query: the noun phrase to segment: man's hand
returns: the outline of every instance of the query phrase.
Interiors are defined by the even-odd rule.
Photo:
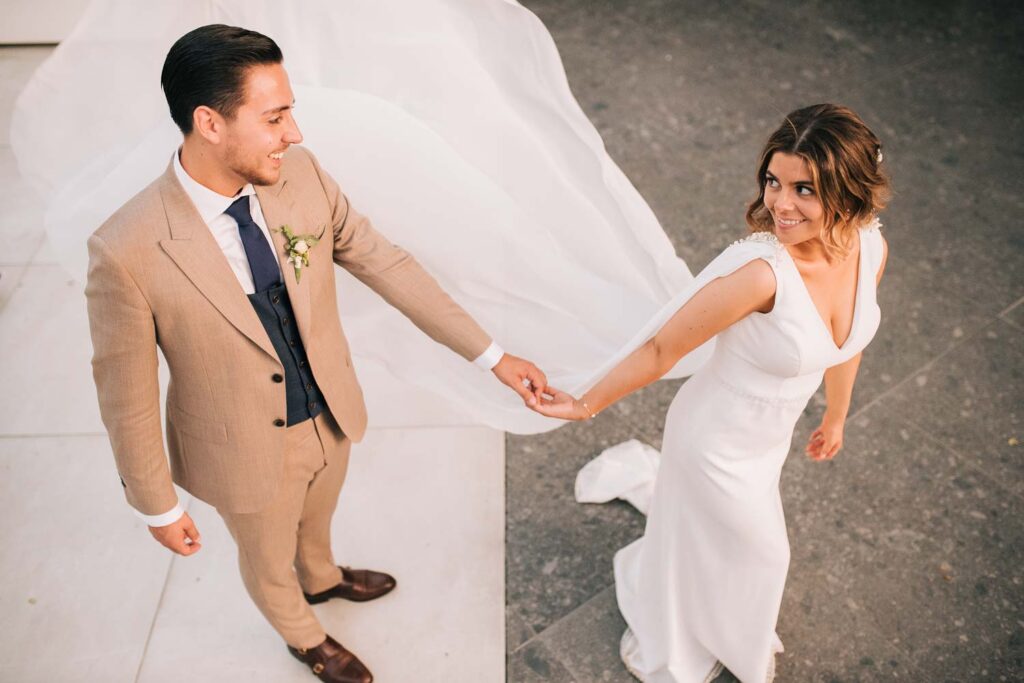
[[[149,531],[159,543],[176,553],[185,556],[194,554],[201,548],[200,535],[194,523],[188,513],[184,513],[178,520],[166,526],[154,527],[149,527]]]
[[[538,404],[542,393],[547,384],[546,377],[533,363],[506,353],[491,370],[499,380],[517,392],[529,408]]]

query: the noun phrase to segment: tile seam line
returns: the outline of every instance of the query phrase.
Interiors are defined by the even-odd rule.
[[[519,620],[531,635],[519,645],[511,650],[506,650],[506,657],[510,656],[516,652],[524,645],[528,643],[538,635],[530,625],[526,621],[516,608],[506,602],[505,611],[506,633],[507,636],[508,618],[510,613]]]
[[[958,449],[935,438],[924,428],[911,419],[904,417],[903,421],[911,427],[922,434],[926,440],[938,448],[952,454],[960,464],[965,466],[993,485],[1003,494],[1024,502],[1024,495],[1015,492],[1007,488],[997,479],[979,467],[969,459]]]
[[[998,319],[1016,330],[1024,331],[1024,327],[1007,318],[1000,316]]]
[[[978,327],[973,333],[966,336],[957,343],[952,344],[945,350],[940,352],[934,357],[906,375],[903,379],[862,406],[848,416],[845,422],[849,425],[853,419],[857,418],[873,406],[898,391],[911,380],[924,371],[930,368],[943,358],[949,355],[960,348],[969,341],[974,339],[1000,319],[992,317]]]
[[[1022,297],[1014,302],[1004,309],[998,314],[998,318],[1004,316],[1023,304],[1024,304],[1024,297]]]
[[[603,587],[585,601],[569,612],[560,617],[546,628],[541,631],[536,633],[529,639],[521,644],[508,654],[510,655],[514,654],[553,629],[565,620],[595,600],[610,588],[614,586],[613,582]],[[561,664],[568,670],[573,673],[557,654],[553,653]],[[533,630],[528,623],[527,626]]]
[[[155,629],[158,618],[163,605],[170,581],[170,577],[175,563],[177,559],[177,555],[172,553],[168,564],[160,594],[157,602],[139,661],[138,667],[132,683],[139,683],[142,672]],[[191,497],[185,506],[186,514],[192,503]]]

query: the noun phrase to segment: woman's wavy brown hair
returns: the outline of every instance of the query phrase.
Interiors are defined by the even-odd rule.
[[[767,167],[776,151],[799,156],[806,161],[810,169],[815,190],[824,210],[824,223],[821,237],[827,248],[841,258],[847,254],[852,244],[853,229],[862,225],[885,207],[890,195],[890,181],[882,166],[881,142],[858,115],[849,108],[833,104],[818,104],[799,109],[789,114],[769,139],[761,155],[757,172],[758,196],[747,208],[746,220],[752,232],[772,231],[774,222],[764,203]]]

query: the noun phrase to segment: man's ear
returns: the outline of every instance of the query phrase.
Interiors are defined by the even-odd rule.
[[[193,132],[197,133],[211,144],[218,144],[221,142],[224,130],[224,119],[218,112],[208,106],[202,105],[194,109],[193,114]]]

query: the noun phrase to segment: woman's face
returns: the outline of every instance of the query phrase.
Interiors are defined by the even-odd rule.
[[[767,167],[764,195],[764,203],[773,218],[775,235],[784,244],[795,244],[820,237],[824,221],[824,211],[813,182],[809,166],[802,157],[777,151],[772,156]]]

